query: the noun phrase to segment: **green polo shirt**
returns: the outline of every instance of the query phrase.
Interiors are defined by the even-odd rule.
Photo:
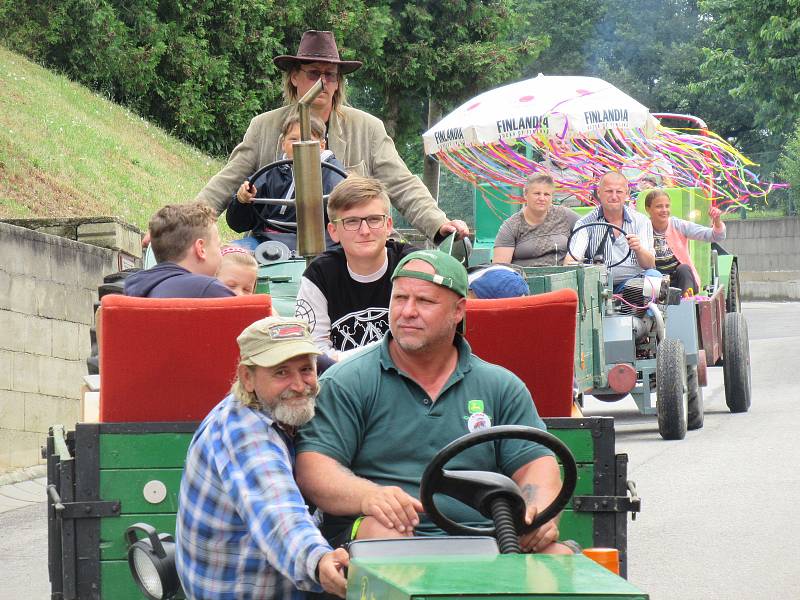
[[[546,429],[536,410],[529,392],[521,380],[507,369],[486,362],[473,355],[467,342],[458,334],[454,343],[459,351],[457,365],[435,402],[410,377],[395,366],[389,352],[390,332],[381,344],[332,367],[321,377],[316,416],[300,430],[296,444],[297,452],[318,452],[334,459],[357,475],[379,484],[399,486],[412,496],[419,498],[419,483],[425,468],[436,453],[447,444],[481,425],[523,425]],[[494,471],[511,477],[516,470],[533,460],[551,454],[549,450],[531,442],[516,440],[502,440],[470,448],[448,464],[447,469]],[[453,520],[475,527],[490,524],[479,513],[450,498],[436,496],[437,507]],[[417,533],[423,534],[443,533],[423,516]],[[336,530],[336,521],[344,522],[343,518],[326,515],[325,531]]]

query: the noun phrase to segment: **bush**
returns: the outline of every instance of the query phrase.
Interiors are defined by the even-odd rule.
[[[286,50],[281,32],[299,17],[294,11],[267,0],[184,0],[177,2],[160,2],[156,0],[42,0],[35,2],[0,0],[0,37],[7,46],[129,107],[185,140],[214,155],[225,155],[238,143],[251,118],[266,107],[278,106],[281,94],[280,73],[272,62],[272,57]]]

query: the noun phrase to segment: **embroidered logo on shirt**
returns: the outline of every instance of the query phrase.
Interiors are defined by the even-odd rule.
[[[467,427],[470,433],[487,429],[491,427],[491,420],[487,414],[481,412],[471,414],[468,420]]]

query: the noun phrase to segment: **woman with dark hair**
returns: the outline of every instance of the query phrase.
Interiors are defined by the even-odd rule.
[[[690,290],[695,292],[699,291],[700,279],[689,254],[688,240],[696,240],[706,242],[719,242],[726,238],[726,228],[721,219],[721,210],[712,206],[708,213],[712,221],[711,228],[671,216],[670,197],[662,190],[654,189],[645,196],[645,207],[650,217],[653,229],[656,269],[663,274],[670,276],[670,285],[681,289],[684,295],[688,295]]]

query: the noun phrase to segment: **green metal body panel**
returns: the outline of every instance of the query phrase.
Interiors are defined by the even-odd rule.
[[[719,254],[717,264],[718,264],[719,280],[721,286],[728,290],[730,285],[731,270],[736,259],[735,255],[729,254]]]
[[[306,266],[306,262],[303,258],[284,261],[259,266],[256,293],[271,294],[273,307],[281,316],[293,316],[295,312],[296,299],[299,289],[301,278]]]
[[[521,208],[521,204],[516,200],[510,198],[510,193],[521,197],[523,189],[507,185],[501,184],[496,187],[485,184],[476,185],[474,199],[475,233],[475,244],[487,244],[489,248],[492,248],[498,231],[501,224]]]
[[[603,266],[572,266],[534,267],[525,267],[524,272],[532,295],[563,289],[572,289],[576,291],[579,300],[576,324],[576,341],[574,371],[577,385],[582,392],[607,384],[603,343],[602,315],[605,303],[605,290],[606,270]]]
[[[496,556],[461,556],[457,557],[423,556],[411,558],[375,559],[357,559],[350,564],[347,600],[376,600],[473,599],[497,597],[509,600],[533,598],[544,599],[569,597],[575,599],[632,599],[643,600],[649,597],[623,579],[583,556],[527,555],[500,555]]]
[[[70,460],[77,482],[83,481],[81,492],[85,499],[119,504],[120,512],[99,518],[73,521],[77,537],[73,540],[82,566],[75,576],[79,589],[100,590],[87,596],[115,600],[138,599],[142,597],[129,573],[124,532],[132,523],[147,522],[162,532],[174,532],[180,480],[187,450],[197,423],[133,423],[129,424],[79,424],[70,437],[75,448],[74,459]],[[626,565],[625,534],[627,512],[591,509],[588,498],[618,498],[625,495],[627,456],[614,454],[613,418],[546,419],[549,430],[571,448],[578,464],[578,480],[575,495],[562,514],[560,530],[564,539],[573,539],[583,546],[615,546],[621,549],[621,567],[624,574]],[[166,496],[158,503],[149,503],[142,494],[145,484],[158,480],[166,486]],[[562,578],[558,586],[565,590],[571,585],[591,587],[583,575],[573,573],[572,580]],[[64,542],[55,530],[52,540],[51,552],[61,552]],[[443,557],[417,557],[417,561],[433,565],[440,564]],[[61,494],[70,497],[71,485],[62,479],[58,484]],[[611,589],[603,585],[593,597],[630,597],[602,595]],[[439,587],[430,589],[432,595],[415,597],[441,597]],[[506,590],[499,590],[494,596],[516,597]],[[541,569],[534,563],[523,561],[525,569]],[[543,592],[557,588],[547,588],[534,597],[551,597]],[[576,569],[585,570],[585,563],[578,562]],[[496,575],[488,579],[490,585],[498,580]],[[51,437],[47,445],[51,450],[55,446]],[[575,503],[579,498],[585,504],[581,507]],[[556,572],[567,571],[555,566]]]

